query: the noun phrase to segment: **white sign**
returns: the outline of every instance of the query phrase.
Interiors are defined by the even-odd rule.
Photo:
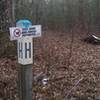
[[[26,28],[14,27],[10,28],[10,40],[17,40],[23,37],[29,36],[34,38],[39,37],[41,37],[41,25],[34,25],[28,28]]]
[[[28,28],[23,28],[22,30],[22,34],[23,38],[25,36],[37,37],[41,37],[41,25],[34,25]]]
[[[10,32],[10,40],[16,40],[22,37],[22,28],[16,27],[11,27],[13,28],[9,28]]]
[[[18,39],[17,44],[18,58],[18,63],[23,65],[32,64],[33,62],[33,46],[32,37],[26,37],[28,36],[24,37],[20,39]]]

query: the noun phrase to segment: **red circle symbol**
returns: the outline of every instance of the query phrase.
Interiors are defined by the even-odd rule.
[[[14,32],[14,36],[16,37],[20,37],[21,35],[21,30],[19,29],[15,29]]]

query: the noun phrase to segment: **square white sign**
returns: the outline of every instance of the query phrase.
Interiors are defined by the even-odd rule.
[[[11,27],[10,29],[9,27],[10,33],[10,40],[17,40],[22,37],[22,28],[16,27]]]

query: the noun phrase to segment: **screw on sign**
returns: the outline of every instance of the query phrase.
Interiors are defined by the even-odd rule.
[[[20,37],[21,35],[21,30],[19,29],[15,29],[14,32],[14,36],[16,37]]]

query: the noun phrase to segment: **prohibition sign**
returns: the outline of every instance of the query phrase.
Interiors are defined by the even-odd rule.
[[[22,32],[21,31],[21,30],[17,28],[18,29],[15,29],[13,33],[15,37],[20,37]]]

